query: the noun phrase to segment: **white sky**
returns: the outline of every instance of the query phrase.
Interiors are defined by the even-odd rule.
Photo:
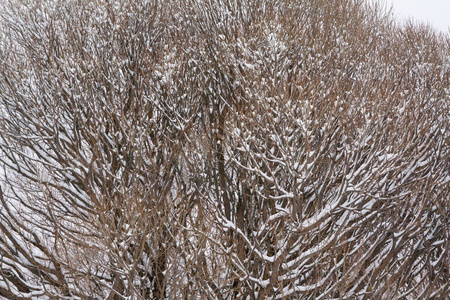
[[[444,32],[449,32],[450,22],[450,0],[385,0],[388,6],[393,5],[395,17],[400,21],[403,21],[409,17],[429,23],[434,27]]]

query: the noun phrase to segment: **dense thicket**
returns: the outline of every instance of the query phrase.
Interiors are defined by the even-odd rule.
[[[7,1],[0,13],[0,201],[0,299],[443,299],[450,294],[450,37],[415,23],[398,26],[387,11],[359,0],[197,0],[133,1],[119,0]]]

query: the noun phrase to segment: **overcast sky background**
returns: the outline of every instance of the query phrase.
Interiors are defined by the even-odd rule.
[[[397,19],[402,22],[410,17],[419,20],[430,23],[434,27],[444,32],[449,32],[450,22],[450,0],[385,0],[388,6],[393,5],[395,15]]]

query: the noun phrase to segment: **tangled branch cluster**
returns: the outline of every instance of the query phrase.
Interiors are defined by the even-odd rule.
[[[419,24],[397,25],[389,12],[359,0],[141,0],[137,1],[111,0],[20,1],[8,0],[0,12],[0,262],[0,299],[443,299],[450,294],[450,38]]]

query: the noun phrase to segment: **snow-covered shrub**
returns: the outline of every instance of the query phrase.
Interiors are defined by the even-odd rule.
[[[389,12],[359,0],[182,0],[148,1],[103,0],[27,1],[5,0],[0,13],[0,247],[0,298],[11,299],[436,299],[449,295],[450,207],[450,38],[418,24],[397,25]]]

